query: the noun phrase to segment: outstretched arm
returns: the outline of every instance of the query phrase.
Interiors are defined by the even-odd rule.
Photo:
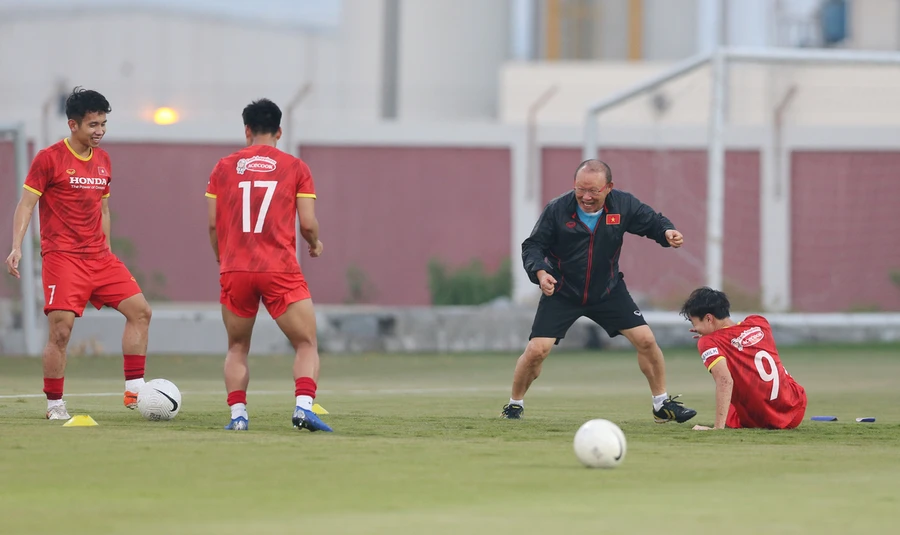
[[[727,364],[726,359],[720,357],[712,366],[709,370],[715,380],[716,386],[716,408],[715,423],[713,429],[724,429],[731,401],[733,389],[733,379]],[[694,430],[709,430],[710,428],[703,426],[695,426]]]
[[[25,188],[14,213],[13,230],[13,236],[12,249],[6,261],[8,273],[20,279],[20,274],[18,270],[18,266],[22,256],[21,249],[25,234],[32,217],[34,207],[41,196]]]
[[[683,237],[670,220],[661,213],[657,213],[654,209],[631,196],[631,207],[632,213],[626,230],[631,233],[652,239],[664,247],[680,247],[683,242]]]

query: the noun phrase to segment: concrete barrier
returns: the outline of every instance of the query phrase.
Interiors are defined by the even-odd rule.
[[[319,348],[324,353],[388,352],[395,353],[520,352],[526,345],[535,309],[531,306],[502,304],[477,307],[391,307],[316,305]],[[862,313],[858,314],[767,314],[780,347],[803,343],[851,343],[900,342],[900,313]],[[150,336],[149,353],[213,354],[226,352],[226,338],[218,304],[155,304]],[[115,310],[88,310],[76,323],[70,344],[72,354],[118,353],[124,320]],[[645,311],[644,315],[662,347],[691,347],[694,343],[687,322],[672,311]],[[626,348],[630,345],[623,337],[609,338],[603,329],[583,318],[575,324],[558,348],[564,350]],[[254,333],[251,351],[257,354],[284,354],[292,351],[272,318],[261,309]],[[13,308],[0,304],[0,354],[23,354],[24,340]],[[746,313],[734,313],[734,319],[742,319]]]

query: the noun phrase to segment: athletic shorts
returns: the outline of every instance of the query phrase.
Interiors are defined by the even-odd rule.
[[[244,272],[236,272],[221,273],[220,280],[221,291],[220,301],[228,310],[241,317],[248,318],[257,316],[260,299],[273,319],[281,316],[291,304],[311,297],[306,281],[302,273]]]
[[[88,302],[98,309],[107,306],[115,308],[125,299],[141,293],[140,287],[128,269],[113,253],[101,258],[84,258],[77,255],[60,252],[51,252],[42,257],[42,278],[45,301],[44,311],[45,315],[55,310],[73,311],[77,317],[81,317]]]
[[[800,402],[788,412],[782,413],[773,413],[765,409],[754,411],[756,415],[755,421],[743,421],[738,414],[734,404],[730,405],[726,420],[726,427],[735,429],[746,428],[781,429],[794,429],[802,423],[806,410],[808,401],[805,390],[802,386],[794,384],[791,389],[795,390],[794,396]],[[760,401],[759,405],[767,405],[766,401]]]
[[[620,282],[608,297],[599,303],[591,305],[582,305],[555,294],[551,296],[542,295],[533,323],[530,338],[555,338],[557,345],[576,320],[583,316],[587,317],[602,327],[610,337],[616,337],[621,331],[647,324],[625,286],[624,281]]]

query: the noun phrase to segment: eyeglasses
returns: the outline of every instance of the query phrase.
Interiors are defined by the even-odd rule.
[[[595,189],[597,188],[588,189],[577,187],[573,188],[577,194],[582,196],[588,194],[592,196],[597,196],[607,189],[607,187],[603,187],[602,189]]]

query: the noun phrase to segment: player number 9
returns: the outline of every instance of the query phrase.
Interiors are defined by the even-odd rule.
[[[769,400],[771,401],[777,399],[779,391],[779,376],[775,361],[771,355],[767,351],[761,350],[755,354],[755,364],[761,379],[766,382],[772,382],[772,388]],[[771,371],[767,372],[763,364],[763,360],[767,362],[768,366]]]

